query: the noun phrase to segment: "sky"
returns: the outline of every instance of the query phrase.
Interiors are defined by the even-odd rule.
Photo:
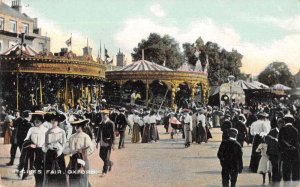
[[[210,41],[218,43],[222,47],[229,51],[233,49],[237,50],[243,55],[242,64],[242,71],[256,76],[269,64],[274,61],[282,61],[287,63],[292,73],[297,73],[300,68],[300,0],[180,0],[22,0],[23,12],[30,16],[38,18],[38,25],[42,28],[42,32],[51,38],[51,51],[58,52],[62,47],[66,47],[65,42],[72,35],[72,50],[78,54],[82,55],[82,48],[87,44],[87,37],[89,44],[93,49],[93,57],[97,56],[101,40],[102,58],[104,54],[104,43],[110,56],[115,57],[119,49],[126,55],[127,63],[131,63],[131,53],[140,41],[147,38],[151,32],[155,32],[161,35],[167,34],[173,37],[181,44],[188,42],[192,43],[200,36],[205,42]],[[12,0],[2,0],[10,5]]]

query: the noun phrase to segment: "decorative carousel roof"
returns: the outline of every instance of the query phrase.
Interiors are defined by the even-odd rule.
[[[144,60],[138,60],[140,61],[133,62],[133,63],[126,66],[122,68],[115,70],[116,71],[173,71],[173,70],[166,67],[160,65],[153,62],[151,62]]]
[[[23,45],[21,44],[17,44],[9,48],[0,55],[4,55],[11,56],[17,55],[21,55],[21,51],[22,53],[22,55],[29,56],[35,56],[39,53],[37,52],[32,48],[28,45],[24,44]]]
[[[33,73],[53,75],[61,75],[73,77],[83,77],[95,79],[104,79],[106,67],[99,62],[93,61],[92,56],[81,56],[77,57],[74,53],[70,52],[65,54],[62,56],[55,56],[50,52],[42,53],[38,53],[33,49],[29,46],[24,44],[17,44],[10,48],[1,54],[0,55],[0,72],[8,72]]]

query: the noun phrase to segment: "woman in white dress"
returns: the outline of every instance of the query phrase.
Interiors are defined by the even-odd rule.
[[[270,183],[271,179],[271,176],[272,166],[267,154],[267,149],[268,145],[264,142],[260,144],[259,145],[256,151],[261,153],[261,157],[259,163],[257,173],[262,174],[263,178],[263,184],[265,184],[265,179],[266,173],[268,173],[269,181]]]

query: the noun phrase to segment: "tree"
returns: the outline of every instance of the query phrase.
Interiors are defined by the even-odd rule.
[[[151,33],[146,41],[144,39],[139,43],[137,44],[139,45],[132,50],[135,52],[131,53],[131,54],[134,61],[141,60],[142,58],[142,49],[144,49],[144,59],[162,65],[166,62],[166,67],[168,67],[172,69],[176,69],[180,66],[183,61],[183,56],[181,52],[180,53],[179,43],[173,38],[168,35],[164,35],[163,37],[155,33]]]
[[[297,74],[293,77],[295,77],[295,85],[296,87],[300,87],[300,69]]]
[[[270,64],[259,74],[258,79],[261,82],[267,85],[271,86],[279,83],[288,86],[293,87],[295,83],[294,77],[291,73],[287,65],[283,62],[274,62]]]
[[[229,52],[222,48],[216,43],[208,41],[205,45],[201,37],[199,37],[193,44],[187,43],[183,43],[184,54],[187,60],[190,64],[195,65],[197,60],[196,55],[195,57],[195,52],[201,52],[199,57],[201,62],[204,67],[207,61],[209,62],[208,77],[210,85],[220,85],[227,81],[227,77],[230,75],[234,75],[238,79],[245,79],[246,75],[240,72],[240,68],[242,65],[241,61],[243,57],[237,50],[233,50]]]

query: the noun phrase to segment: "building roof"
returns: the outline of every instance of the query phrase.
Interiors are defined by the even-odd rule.
[[[20,12],[14,9],[8,5],[2,2],[1,4],[0,2],[0,10],[1,14],[8,15],[12,17],[14,17],[25,20],[29,21],[33,21],[33,19],[29,17],[25,14],[23,14]]]
[[[138,60],[140,61],[133,62],[133,63],[116,70],[114,71],[173,71],[173,70],[166,67],[160,65],[153,62],[151,62],[144,60]]]

